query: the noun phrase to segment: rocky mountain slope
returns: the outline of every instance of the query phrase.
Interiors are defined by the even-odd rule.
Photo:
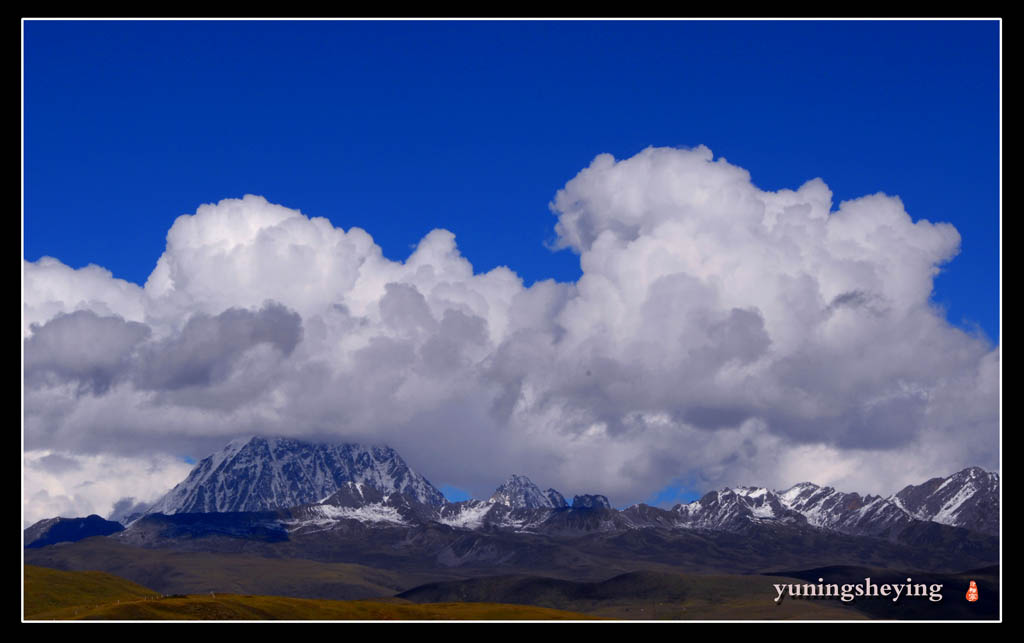
[[[998,534],[999,475],[976,467],[971,467],[945,478],[934,478],[920,485],[906,487],[888,500],[916,518],[948,525],[964,527],[990,534]]]
[[[384,492],[400,492],[420,502],[435,506],[445,503],[444,495],[427,480],[413,471],[393,449],[383,446],[313,444],[285,438],[267,438],[256,436],[230,442],[226,447],[199,462],[186,479],[148,509],[147,514],[162,514],[255,511],[277,509],[322,501],[338,491],[345,482],[363,483]]]

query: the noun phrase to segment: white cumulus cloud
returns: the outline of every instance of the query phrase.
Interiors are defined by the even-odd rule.
[[[426,477],[485,496],[510,472],[522,473],[566,493],[603,493],[617,505],[644,500],[672,480],[688,479],[706,487],[753,483],[781,486],[807,479],[865,492],[884,492],[968,465],[997,466],[999,349],[949,324],[930,301],[935,274],[957,254],[961,238],[952,225],[911,218],[898,198],[877,193],[834,206],[828,185],[816,178],[794,190],[760,191],[745,170],[698,149],[650,148],[624,161],[603,153],[558,191],[552,203],[559,246],[579,254],[582,276],[576,283],[538,282],[527,288],[509,267],[476,274],[446,229],[429,232],[405,261],[388,261],[366,230],[336,228],[328,221],[251,196],[208,205],[173,222],[164,251],[143,289],[94,266],[74,271],[51,257],[25,263],[25,445],[33,454],[59,450],[95,458],[210,452],[237,435],[255,433],[389,443]],[[26,506],[105,506],[136,492],[71,493],[58,471],[26,479]]]

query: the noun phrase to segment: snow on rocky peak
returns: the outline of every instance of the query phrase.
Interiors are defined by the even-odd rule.
[[[911,517],[895,504],[878,496],[862,496],[857,493],[840,492],[831,487],[823,487],[805,481],[779,493],[779,499],[786,508],[797,512],[804,516],[809,524],[817,527],[854,535],[887,535],[912,523]]]
[[[821,488],[817,485],[810,482],[802,482],[792,486],[786,490],[780,492],[776,492],[779,498],[786,506],[791,507],[797,502],[799,498],[808,496]]]
[[[680,527],[720,530],[740,530],[751,524],[768,521],[789,524],[798,524],[806,522],[800,514],[785,507],[776,494],[763,487],[739,487],[710,492],[698,500],[687,504],[676,505],[672,511],[678,514]]]
[[[934,478],[919,485],[909,485],[888,499],[915,518],[953,526],[963,527],[991,534],[998,534],[999,474],[987,472],[979,467],[968,467],[946,478]]]
[[[784,506],[803,515],[810,525],[854,535],[887,536],[906,528],[916,520],[931,521],[953,526],[964,527],[990,534],[998,534],[998,475],[972,466],[946,478],[934,478],[920,485],[912,485],[887,498],[835,491],[832,487],[822,487],[808,482],[800,483],[777,494]]]
[[[563,495],[559,492],[552,488],[549,488],[545,493],[548,498],[551,502],[553,507],[562,508],[569,506]]]
[[[557,508],[566,504],[563,496],[551,489],[543,493],[528,477],[514,474],[508,480],[498,487],[491,497],[489,502],[505,505],[514,509]],[[557,501],[561,497],[561,504]]]
[[[803,482],[783,491],[772,491],[762,487],[739,487],[708,493],[698,501],[674,507],[681,527],[724,530],[741,530],[754,523],[768,523],[805,525],[848,534],[886,537],[899,532],[914,522],[914,518],[893,502],[879,496],[861,496],[856,493],[839,492],[831,487],[824,487],[808,482]]]
[[[436,506],[444,504],[444,495],[424,478],[410,469],[401,457],[390,447],[353,444],[314,444],[287,438],[253,437],[235,440],[197,464],[186,479],[153,505],[147,513],[228,512],[271,510],[318,502],[338,492],[346,482],[363,483],[381,492],[399,492],[421,503]]]

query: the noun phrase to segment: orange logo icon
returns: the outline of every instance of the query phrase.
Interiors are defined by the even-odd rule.
[[[966,594],[966,598],[968,602],[973,602],[977,601],[979,597],[978,590],[975,580],[970,580],[970,586]]]

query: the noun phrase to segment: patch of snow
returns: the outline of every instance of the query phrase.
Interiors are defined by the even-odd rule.
[[[971,485],[965,485],[949,500],[943,506],[931,519],[935,522],[946,524],[954,524],[956,515],[962,504],[973,496],[977,490]]]
[[[807,489],[815,489],[818,487],[812,483],[804,482],[795,485],[784,491],[777,494],[781,501],[788,507]]]
[[[903,504],[901,499],[896,494],[887,499],[891,504],[906,514],[915,518],[922,520],[927,520],[931,519],[926,515],[926,512],[922,511],[913,512]]]
[[[765,495],[767,492],[767,488],[737,488],[731,490],[737,495],[752,498],[757,498]]]
[[[297,527],[308,526],[324,526],[334,524],[341,520],[355,520],[365,523],[375,523],[406,524],[396,509],[379,504],[370,504],[359,508],[339,507],[328,505],[315,506],[310,508],[311,518],[289,521],[287,524]]]
[[[470,504],[464,505],[459,513],[453,516],[440,518],[437,522],[453,527],[469,529],[478,529],[483,523],[483,519],[492,506],[492,503],[486,502],[482,502],[477,504]]]

